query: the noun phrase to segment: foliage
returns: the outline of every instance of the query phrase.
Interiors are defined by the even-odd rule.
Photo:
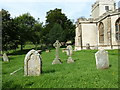
[[[43,37],[42,33],[43,35],[43,30],[42,23],[41,23],[37,21],[34,25],[31,33],[31,40],[29,41],[34,42],[32,43],[36,46],[36,50],[38,45],[38,44],[42,44],[43,42]]]
[[[16,25],[14,19],[12,18],[11,17],[9,12],[3,9],[1,10],[2,16],[2,49],[6,51],[12,49],[16,49],[18,46],[18,31],[16,29]]]
[[[26,42],[30,40],[31,39],[31,35],[32,29],[36,21],[35,21],[34,17],[33,17],[28,13],[24,13],[26,14],[20,15],[20,16],[15,18],[15,21],[17,25],[18,35],[19,39],[19,43],[21,46],[21,51],[23,47],[23,46],[25,43]]]
[[[48,11],[47,14],[46,19],[47,17],[46,22],[45,28],[47,32],[47,33],[46,37],[50,36],[48,35],[49,33],[52,29],[56,23],[60,25],[61,25],[61,26],[63,30],[63,35],[61,36],[65,37],[64,40],[65,43],[67,40],[74,40],[75,32],[75,24],[74,26],[72,21],[71,23],[71,20],[67,18],[68,17],[64,15],[66,14],[62,13],[61,9],[57,9],[56,7],[56,9]],[[57,39],[57,36],[56,37]]]
[[[59,42],[64,41],[65,38],[63,34],[64,34],[63,30],[60,24],[55,23],[53,27],[50,31],[48,35],[49,35],[48,38],[51,44],[52,42],[52,44],[57,40],[61,41]]]
[[[2,76],[3,84],[2,82],[3,89],[8,88],[15,88],[13,89],[22,88],[118,88],[118,50],[109,50],[109,60],[111,67],[108,69],[102,70],[98,70],[96,69],[95,60],[95,52],[96,54],[97,50],[85,50],[74,52],[72,57],[75,61],[74,63],[68,64],[66,62],[67,58],[66,53],[62,53],[62,49],[60,49],[60,58],[63,63],[59,65],[52,65],[52,61],[54,60],[55,56],[54,57],[55,51],[55,49],[54,49],[50,51],[52,52],[46,53],[47,52],[42,52],[41,56],[42,56],[43,67],[43,71],[42,75],[34,77],[32,76],[25,77],[23,69],[19,71],[11,76],[10,73],[24,66],[24,61],[25,55],[24,53],[23,55],[21,50],[21,54],[9,56],[10,62],[2,62]],[[11,68],[8,68],[9,67]]]
[[[67,18],[63,12],[62,14],[62,10],[56,8],[56,9],[48,11],[47,13],[46,20],[46,24],[44,26],[32,16],[31,17],[30,13],[26,13],[14,18],[11,18],[10,13],[7,11],[3,9],[2,8],[1,14],[2,12],[2,26],[3,30],[2,33],[3,37],[2,39],[3,47],[2,45],[3,50],[7,50],[14,49],[18,48],[18,45],[21,45],[21,49],[22,51],[23,47],[26,43],[27,42],[31,42],[36,46],[36,50],[38,45],[38,44],[45,45],[43,44],[49,45],[53,44],[55,41],[57,39],[63,42],[67,42],[65,41],[70,40],[74,41],[75,31],[75,24],[74,26],[72,21],[71,23],[71,20]]]

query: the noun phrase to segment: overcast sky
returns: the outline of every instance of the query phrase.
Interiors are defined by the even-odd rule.
[[[42,22],[45,22],[46,18],[45,19],[46,15],[46,11],[47,12],[50,10],[54,10],[56,8],[62,9],[62,12],[66,14],[65,15],[70,19],[73,19],[75,22],[79,17],[83,16],[87,18],[90,17],[91,11],[91,5],[97,0],[0,0],[0,6],[1,10],[2,8],[6,10],[10,13],[12,17],[15,17],[21,15],[21,14],[29,12],[34,18],[35,16],[35,19],[40,18],[41,23]],[[116,0],[117,3],[120,0]]]

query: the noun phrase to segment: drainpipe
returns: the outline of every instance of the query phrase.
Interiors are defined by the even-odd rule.
[[[81,23],[79,23],[80,31],[80,38],[81,50],[83,49],[82,40],[82,28]]]

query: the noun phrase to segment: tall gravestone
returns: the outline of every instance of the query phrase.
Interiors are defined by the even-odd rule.
[[[109,68],[109,61],[108,56],[108,52],[103,49],[100,49],[96,54],[95,52],[96,63],[97,69],[104,69]]]
[[[66,49],[67,55],[69,56],[67,60],[67,63],[71,63],[74,62],[74,61],[71,56],[72,56],[73,50],[71,45],[68,45]]]
[[[3,56],[3,61],[5,62],[9,62],[9,61],[8,57],[6,53],[4,53]]]
[[[59,41],[57,39],[56,41],[53,45],[56,49],[56,53],[55,58],[52,63],[53,64],[61,64],[61,62],[59,56],[59,49],[61,45]]]
[[[39,51],[37,51],[33,49],[31,50],[26,54],[24,62],[24,75],[29,76],[39,76],[42,72],[42,59],[39,53],[37,52]]]

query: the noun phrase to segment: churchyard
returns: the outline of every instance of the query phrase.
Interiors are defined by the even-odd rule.
[[[31,9],[27,10],[27,12],[21,12],[21,14],[14,17],[12,15],[8,10],[2,9],[0,12],[1,17],[0,19],[1,23],[0,23],[2,34],[1,41],[2,45],[0,45],[1,51],[0,61],[2,69],[2,81],[2,89],[9,88],[17,89],[24,88],[118,88],[119,81],[118,80],[118,49],[120,38],[120,18],[118,18],[120,13],[115,7],[115,3],[114,0],[106,0],[106,2],[103,0],[97,0],[92,6],[92,10],[90,18],[80,17],[81,18],[76,17],[77,21],[72,17],[68,17],[67,11],[63,13],[64,9],[60,8],[48,8],[53,10],[45,11],[45,21],[42,21],[43,17],[40,16],[36,18],[32,12],[30,13]],[[84,10],[80,12],[82,13],[87,10],[81,9],[76,8],[76,10]],[[37,10],[39,16],[43,13]],[[45,9],[48,6],[45,2],[45,6],[46,7],[41,7]],[[28,8],[26,5],[31,6],[27,3],[24,8]],[[63,6],[67,6],[62,3],[60,4]],[[79,15],[73,15],[74,17]],[[42,5],[38,4],[40,6],[44,6]],[[55,4],[50,4],[53,6]],[[33,7],[37,5],[32,5]],[[74,11],[73,9],[69,11]],[[20,7],[15,4],[17,7]],[[11,10],[13,9],[9,7]],[[105,8],[105,10],[102,9]],[[81,5],[84,6],[86,5]],[[80,13],[79,14],[81,17]]]
[[[25,76],[24,73],[24,60],[25,56],[28,52],[28,51],[32,49],[32,46],[28,46],[30,47],[26,47],[23,51],[18,50],[9,52],[8,57],[10,61],[7,62],[1,61],[2,63],[2,86],[3,90],[5,88],[118,88],[118,50],[105,50],[109,52],[108,53],[110,67],[107,69],[97,69],[96,64],[95,57],[95,53],[99,50],[88,50],[74,51],[72,55],[72,59],[75,61],[72,63],[67,63],[68,55],[66,55],[66,52],[62,52],[62,49],[64,48],[60,48],[59,55],[61,62],[61,64],[52,64],[53,60],[55,59],[56,49],[54,48],[49,51],[51,52],[42,51],[42,53],[40,54],[42,58],[42,73],[38,76]]]

